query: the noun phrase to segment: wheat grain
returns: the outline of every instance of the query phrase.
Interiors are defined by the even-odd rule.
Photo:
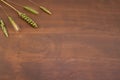
[[[39,14],[39,12],[32,8],[27,6],[23,6],[24,9],[34,14]]]
[[[19,27],[12,18],[13,17],[8,16],[8,18],[10,22],[16,31],[19,31],[21,29]]]
[[[52,13],[46,8],[42,6],[40,6],[40,9],[47,13],[47,14],[51,15]]]

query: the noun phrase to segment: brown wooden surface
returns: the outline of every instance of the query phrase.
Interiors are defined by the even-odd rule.
[[[32,4],[26,0],[10,0],[16,3],[23,5],[29,5],[36,9],[41,13],[37,16],[27,12],[20,7],[13,5],[18,9],[26,13],[36,21],[40,27],[37,29],[32,28],[17,16],[17,14],[11,9],[6,6],[0,2],[0,3],[5,9],[8,13],[10,15],[14,18],[21,28],[21,32],[15,32],[4,13],[0,10],[0,16],[5,21],[9,31],[10,36],[9,38],[5,38],[1,30],[0,33],[0,80],[120,80],[120,0],[35,0],[35,2],[39,4],[49,8],[53,13],[52,17],[41,11],[38,7]]]

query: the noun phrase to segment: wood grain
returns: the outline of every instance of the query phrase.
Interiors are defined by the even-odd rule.
[[[16,3],[23,5],[21,6],[27,5],[31,6],[41,13],[37,16],[32,14],[24,10],[20,6],[14,5],[16,8],[26,13],[31,17],[38,23],[39,27],[37,30],[32,28],[17,16],[17,14],[11,9],[0,2],[0,5],[2,5],[9,15],[13,17],[17,23],[21,28],[21,32],[15,32],[12,26],[9,22],[6,16],[0,8],[0,16],[5,22],[9,32],[10,36],[9,38],[5,38],[1,30],[0,33],[0,80],[120,80],[120,35],[120,23],[119,25],[120,17],[120,0],[38,0],[34,1],[39,5],[42,5],[48,8],[54,13],[50,16],[41,11],[38,7],[27,1],[29,0],[10,0]]]

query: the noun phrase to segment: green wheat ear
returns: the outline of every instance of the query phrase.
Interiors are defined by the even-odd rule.
[[[29,17],[25,14],[23,13],[19,13],[19,16],[29,24],[34,28],[38,28],[38,25]]]
[[[0,19],[0,26],[3,32],[6,37],[9,37],[7,29],[2,19]]]

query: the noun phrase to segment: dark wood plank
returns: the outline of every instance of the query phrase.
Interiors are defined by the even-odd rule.
[[[15,5],[14,6],[20,10],[26,13],[31,17],[38,23],[39,27],[37,30],[32,28],[17,16],[17,14],[11,9],[6,6],[2,3],[0,3],[5,9],[8,13],[10,15],[14,18],[21,28],[21,32],[15,32],[8,20],[5,14],[4,14],[0,8],[0,15],[4,20],[8,29],[10,36],[9,38],[5,38],[1,30],[0,33],[0,61],[0,80],[120,80],[120,36],[119,38],[120,32],[120,23],[119,25],[120,17],[120,0],[36,0],[35,2],[39,4],[39,5],[43,5],[49,8],[53,13],[52,17],[44,13],[36,6],[32,4],[26,0],[10,0],[16,3],[23,5],[28,5],[33,7],[41,13],[37,16],[29,13],[24,10],[20,7]]]

